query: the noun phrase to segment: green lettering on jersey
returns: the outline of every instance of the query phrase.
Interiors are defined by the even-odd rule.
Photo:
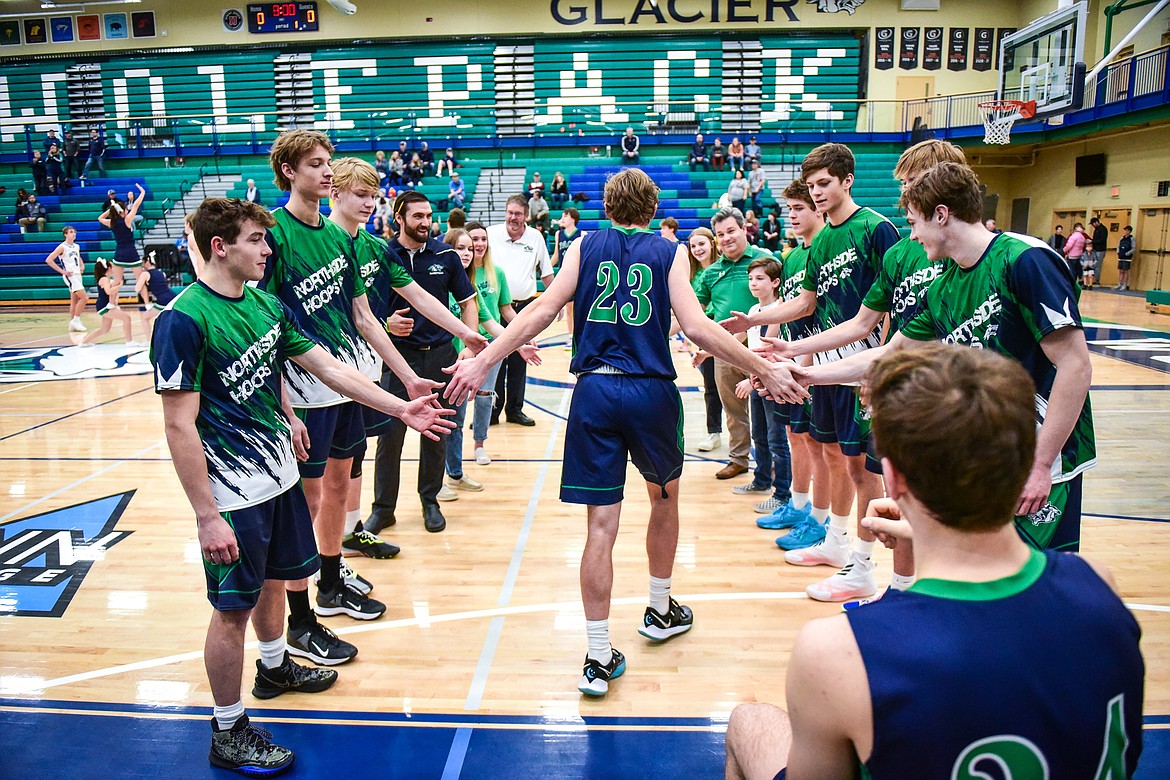
[[[998,735],[974,741],[960,754],[952,769],[951,780],[988,780],[993,777],[1009,780],[1047,780],[1049,773],[1047,762],[1040,750],[1034,743],[1022,737],[1011,735]],[[999,769],[995,774],[985,771],[993,767]]]
[[[595,300],[591,307],[587,317],[587,321],[606,323],[617,323],[617,311],[616,302],[612,300],[619,282],[619,271],[615,263],[611,261],[604,261],[598,266],[597,279],[597,285],[603,288],[601,293]]]
[[[587,321],[612,324],[618,322],[619,312],[622,321],[633,326],[643,326],[650,318],[652,311],[652,305],[647,295],[653,286],[653,274],[649,266],[641,263],[634,263],[629,267],[625,281],[635,302],[624,303],[619,310],[614,299],[620,279],[620,270],[614,261],[604,261],[599,264],[596,284],[603,289],[591,306],[587,317]]]
[[[627,323],[633,326],[641,326],[649,320],[652,310],[652,305],[646,294],[652,288],[653,282],[652,270],[646,265],[641,263],[636,263],[630,266],[627,275],[627,283],[636,302],[636,307],[628,302],[621,307],[621,317]]]

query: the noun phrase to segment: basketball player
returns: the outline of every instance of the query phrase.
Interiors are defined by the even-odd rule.
[[[1071,554],[1035,550],[1018,536],[1010,519],[1038,452],[1032,378],[1020,363],[984,350],[937,344],[884,356],[867,377],[875,437],[890,498],[875,502],[865,523],[889,545],[912,545],[920,579],[906,592],[893,590],[869,606],[807,623],[794,643],[786,687],[789,714],[769,704],[743,704],[731,714],[726,738],[726,778],[990,778],[1059,778],[1066,780],[1132,777],[1142,750],[1143,665],[1139,626],[1115,593],[1111,575],[1102,567]],[[988,235],[975,211],[969,224]]]
[[[52,251],[45,261],[52,269],[61,275],[64,283],[70,292],[70,318],[67,330],[75,332],[83,332],[87,330],[80,318],[88,303],[88,295],[83,283],[84,267],[80,247],[76,242],[77,230],[71,226],[65,226],[62,231],[65,240]]]
[[[269,733],[250,724],[241,699],[245,628],[251,617],[261,650],[252,695],[265,700],[292,691],[315,693],[331,687],[338,677],[336,671],[300,666],[291,660],[283,633],[284,580],[305,578],[319,566],[311,520],[295,464],[290,423],[281,405],[282,359],[287,359],[338,391],[403,419],[408,425],[435,435],[451,428],[427,396],[407,403],[388,394],[305,336],[288,308],[275,296],[251,286],[267,272],[265,232],[275,221],[262,207],[244,201],[213,198],[205,200],[193,216],[194,233],[206,262],[202,278],[174,299],[158,320],[152,353],[157,391],[161,394],[168,444],[180,482],[196,514],[209,600],[214,608],[203,656],[215,704],[210,763],[251,775],[270,775],[288,768],[295,758],[291,750],[271,743]]]
[[[1026,542],[1040,549],[1079,550],[1083,472],[1095,464],[1095,437],[1088,393],[1092,370],[1078,307],[1078,290],[1068,265],[1042,241],[1013,233],[991,233],[980,223],[982,202],[978,178],[967,166],[943,162],[922,175],[901,197],[914,238],[921,243],[930,259],[949,257],[955,261],[929,287],[922,309],[882,350],[899,350],[936,339],[990,349],[1013,357],[1025,366],[1035,386],[1037,420],[1041,420],[1033,466],[1015,507],[1017,529]],[[862,377],[877,355],[863,352],[837,363],[797,369],[813,384],[854,381]]]
[[[390,369],[400,373],[412,399],[427,395],[436,385],[415,375],[390,342],[383,325],[370,312],[365,288],[352,257],[353,243],[349,234],[319,214],[319,200],[330,195],[332,145],[324,133],[295,129],[280,135],[271,148],[270,161],[278,188],[290,193],[287,205],[274,211],[275,224],[265,237],[272,251],[260,286],[283,300],[307,335],[339,359],[358,370],[382,358]],[[284,366],[288,401],[302,421],[294,421],[294,442],[305,459],[298,463],[322,558],[315,608],[317,615],[345,615],[362,621],[380,618],[386,605],[367,597],[362,581],[342,576],[341,547],[353,455],[364,445],[365,425],[360,407],[293,363]],[[357,648],[325,631],[310,611],[306,581],[289,584],[289,652],[325,664],[345,663],[356,656]]]
[[[578,689],[587,696],[605,695],[611,681],[625,672],[625,657],[610,645],[608,622],[613,575],[611,551],[617,535],[628,455],[644,476],[651,505],[647,542],[650,574],[650,600],[639,633],[660,642],[688,631],[693,625],[692,611],[669,596],[678,534],[678,481],[683,468],[682,410],[669,342],[672,308],[685,333],[708,352],[760,377],[777,399],[800,400],[785,365],[764,361],[706,317],[690,284],[689,258],[685,247],[656,236],[647,228],[658,206],[657,187],[641,169],[624,169],[608,180],[603,194],[606,214],[616,227],[591,233],[569,247],[560,272],[548,290],[521,313],[483,353],[446,370],[453,375],[445,394],[457,404],[481,387],[490,367],[551,324],[564,305],[573,299],[577,315],[573,336],[576,347],[570,369],[578,378],[567,425],[561,500],[588,506],[588,532],[580,573],[589,647]]]
[[[814,149],[802,162],[802,174],[818,210],[824,214],[828,223],[812,244],[802,294],[794,300],[749,316],[737,314],[721,323],[734,333],[752,325],[780,323],[813,313],[817,329],[825,331],[855,316],[878,274],[886,251],[900,240],[897,231],[889,220],[871,209],[857,206],[850,193],[854,182],[855,158],[847,146],[830,142]],[[823,449],[832,469],[834,489],[842,489],[835,508],[846,505],[844,490],[851,482],[856,501],[858,524],[870,501],[882,495],[881,477],[876,472],[876,462],[867,463],[868,421],[855,386],[836,384],[817,388],[812,397],[811,436],[824,444],[837,445]],[[832,510],[825,538],[811,547],[785,552],[786,562],[804,566],[827,565],[839,568],[836,574],[805,588],[810,599],[836,602],[867,598],[877,592],[873,574],[872,549],[876,538],[859,523],[856,541],[851,554],[847,508],[842,514]],[[816,354],[816,363],[828,363],[881,344],[881,327],[875,327],[863,337],[843,347]]]
[[[125,269],[139,268],[142,262],[135,244],[133,233],[135,219],[147,192],[140,184],[135,184],[138,194],[127,208],[115,198],[109,207],[98,219],[99,223],[110,230],[114,235],[116,245],[111,274],[114,283],[119,289],[124,282]]]

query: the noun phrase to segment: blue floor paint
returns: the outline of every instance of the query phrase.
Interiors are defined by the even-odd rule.
[[[534,717],[499,717],[468,714],[406,716],[399,713],[312,712],[253,709],[249,711],[259,725],[272,731],[277,741],[295,750],[298,761],[287,776],[310,778],[441,778],[446,767],[452,778],[589,778],[593,780],[668,778],[720,778],[723,764],[723,724],[702,719],[670,718],[587,718],[592,728],[586,731],[579,720],[552,721]],[[163,778],[178,780],[234,777],[232,773],[212,768],[207,761],[211,721],[205,708],[155,708],[133,705],[0,700],[0,706],[14,708],[0,712],[0,776],[7,778]],[[1154,780],[1170,776],[1170,728],[1147,728],[1144,733],[1144,755],[1135,780]],[[457,733],[468,741],[461,766],[446,766]],[[1147,725],[1166,724],[1168,716],[1147,717]],[[346,725],[323,722],[326,718],[357,721]],[[266,722],[270,718],[295,718],[292,722]],[[47,708],[73,710],[48,713]]]

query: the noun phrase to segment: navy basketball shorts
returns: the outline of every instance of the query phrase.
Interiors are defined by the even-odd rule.
[[[217,611],[249,610],[255,606],[265,580],[299,580],[311,576],[320,566],[310,513],[301,487],[298,483],[283,493],[259,504],[221,514],[235,532],[240,557],[232,564],[216,564],[203,560],[208,600]]]
[[[776,414],[782,424],[788,427],[791,433],[808,433],[810,428],[811,410],[811,400],[798,404],[794,404],[781,402],[776,404]]]
[[[823,444],[837,444],[845,456],[855,456],[865,454],[870,436],[870,423],[867,412],[861,406],[857,387],[838,385],[814,386],[811,390],[811,422],[809,432],[813,439]]]
[[[1026,516],[1018,516],[1014,518],[1016,530],[1028,545],[1037,549],[1049,549],[1067,552],[1075,552],[1079,550],[1082,509],[1082,489],[1083,475],[1078,475],[1070,480],[1053,484],[1047,501],[1037,512]]]
[[[681,397],[674,381],[667,378],[601,374],[583,374],[577,381],[568,418],[560,496],[562,502],[592,505],[609,505],[623,501],[628,456],[648,483],[663,486],[680,477],[683,465],[683,422]]]
[[[397,418],[373,408],[362,406],[362,413],[367,437],[380,436],[390,432],[392,424]]]
[[[310,441],[308,460],[297,464],[302,478],[321,478],[324,473],[327,459],[350,459],[364,446],[366,431],[360,403],[349,401],[334,406],[294,410],[307,427]]]

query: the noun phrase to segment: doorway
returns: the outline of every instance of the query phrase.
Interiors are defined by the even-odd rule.
[[[1168,257],[1170,257],[1170,208],[1140,208],[1135,242],[1136,247],[1131,279],[1131,288],[1137,290],[1165,290],[1170,281],[1167,273]]]
[[[1093,209],[1090,214],[1090,218],[1096,216],[1109,231],[1107,249],[1101,264],[1100,273],[1096,283],[1105,287],[1111,287],[1117,285],[1119,277],[1117,265],[1117,245],[1123,233],[1123,228],[1127,225],[1132,225],[1130,209],[1122,208],[1102,207]],[[1142,289],[1133,284],[1131,279],[1131,289]]]
[[[897,77],[895,98],[897,102],[896,127],[904,131],[931,127],[932,98],[935,94],[935,78],[931,76],[915,76],[913,77]]]

